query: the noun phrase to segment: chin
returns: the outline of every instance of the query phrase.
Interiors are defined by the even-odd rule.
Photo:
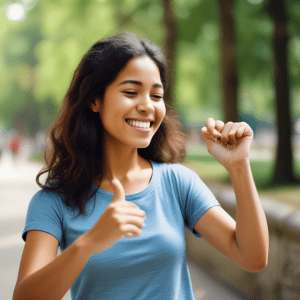
[[[137,149],[143,149],[147,148],[150,144],[147,145],[143,147],[144,146],[137,147]]]
[[[133,143],[133,147],[138,148],[146,148],[150,145],[151,141],[151,140],[149,141],[139,142]]]
[[[146,148],[150,145],[150,141],[149,143],[144,143],[141,145],[137,146],[137,148]]]

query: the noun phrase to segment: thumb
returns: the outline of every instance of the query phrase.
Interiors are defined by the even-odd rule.
[[[116,202],[121,200],[125,200],[125,193],[122,185],[118,179],[116,178],[115,178],[111,181],[111,185],[114,191],[114,195],[112,201],[112,202]]]

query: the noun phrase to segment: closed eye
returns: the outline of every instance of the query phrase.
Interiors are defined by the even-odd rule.
[[[128,91],[124,91],[125,94],[134,96],[138,94],[136,92]],[[163,98],[161,95],[152,95],[152,97],[158,99],[159,100]]]
[[[137,95],[137,93],[135,92],[127,91],[123,92],[130,95]]]
[[[158,95],[153,95],[154,98],[158,99],[162,99],[162,96]]]

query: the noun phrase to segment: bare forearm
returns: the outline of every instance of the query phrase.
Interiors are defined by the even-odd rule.
[[[22,299],[22,300],[31,299],[62,299],[63,297],[75,281],[86,264],[92,254],[85,245],[86,241],[82,235],[71,245],[58,256],[50,263],[36,272],[25,278],[15,289],[13,297],[13,300]]]
[[[267,223],[266,219],[253,178],[250,166],[249,160],[245,160],[232,168],[229,172],[236,196],[237,207],[236,208],[236,240],[239,248],[240,254],[244,259],[246,265],[248,264],[258,269],[267,264],[269,243],[269,237]]]

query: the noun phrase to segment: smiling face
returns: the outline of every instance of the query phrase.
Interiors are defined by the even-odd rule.
[[[99,113],[104,130],[104,136],[105,142],[111,142],[116,146],[128,146],[134,148],[145,148],[149,146],[152,138],[162,122],[166,112],[166,108],[163,99],[163,88],[158,67],[148,56],[132,58],[123,69],[119,73],[114,81],[106,88],[102,105],[99,99],[95,100],[95,104],[90,105],[92,110]],[[143,126],[142,124],[132,123],[130,125],[125,121],[128,119],[135,120],[142,118],[153,120],[149,129],[137,128],[135,126]]]

